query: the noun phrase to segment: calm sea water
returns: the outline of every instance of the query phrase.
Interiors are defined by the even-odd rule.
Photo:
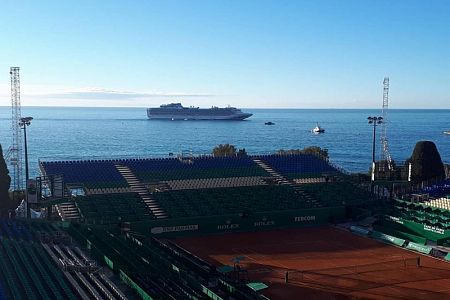
[[[45,107],[23,107],[21,116],[33,116],[34,120],[27,131],[28,138],[31,175],[38,175],[38,159],[112,158],[134,156],[145,157],[166,155],[170,152],[179,153],[183,150],[190,150],[198,154],[210,153],[214,146],[221,143],[230,143],[247,150],[250,154],[269,153],[279,149],[294,149],[315,145],[329,149],[331,160],[349,171],[367,171],[371,163],[372,127],[367,124],[366,117],[380,114],[380,110],[305,110],[242,109],[255,115],[245,121],[169,121],[147,120],[145,108],[67,108]],[[446,135],[442,132],[450,130],[450,110],[390,110],[389,117],[388,137],[393,160],[403,161],[410,156],[417,140],[430,140],[435,142],[444,161],[450,161],[450,135]],[[0,141],[5,151],[11,143],[11,111],[9,107],[0,107]],[[310,132],[317,122],[327,130],[324,134],[315,135]],[[267,121],[276,122],[275,126],[264,126]],[[380,152],[379,141],[377,137],[377,156]]]

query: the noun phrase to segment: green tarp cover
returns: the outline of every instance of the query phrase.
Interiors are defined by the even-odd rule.
[[[444,257],[445,259],[446,260],[450,261],[450,253],[449,253]]]
[[[351,226],[350,229],[351,231],[356,233],[359,234],[365,235],[369,235],[370,231],[364,228],[357,226]]]
[[[419,244],[413,242],[409,242],[407,246],[405,247],[408,249],[417,251],[421,253],[428,254],[431,252],[432,248],[428,246]]]
[[[217,271],[223,274],[229,273],[229,272],[233,271],[233,267],[232,267],[228,265],[224,265],[224,266],[219,267],[218,266]]]
[[[267,288],[268,286],[261,282],[253,282],[246,284],[248,287],[255,291],[259,291]]]
[[[403,246],[403,245],[405,242],[405,240],[389,235],[377,231],[373,231],[372,233],[372,237],[383,241],[389,243],[399,246]]]

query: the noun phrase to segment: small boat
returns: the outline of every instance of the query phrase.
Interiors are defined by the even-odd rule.
[[[275,123],[268,121],[270,122],[265,122],[265,125],[275,125]]]
[[[450,131],[445,131],[442,133],[449,135],[450,135]]]
[[[322,133],[326,132],[325,131],[325,129],[320,127],[318,123],[317,122],[317,126],[316,127],[312,129],[312,132],[317,134]]]

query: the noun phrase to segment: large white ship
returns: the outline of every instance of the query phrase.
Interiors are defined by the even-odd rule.
[[[181,103],[172,103],[170,104],[162,105],[158,108],[147,108],[147,115],[149,119],[158,119],[181,120],[243,120],[251,116],[251,113],[244,113],[239,109],[232,107],[218,108],[220,107],[214,107],[207,109],[200,108],[196,107],[183,107]]]

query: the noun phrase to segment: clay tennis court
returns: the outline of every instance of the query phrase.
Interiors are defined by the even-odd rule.
[[[450,299],[450,264],[445,262],[392,246],[339,229],[328,227],[306,228],[288,229],[249,233],[232,233],[211,236],[176,238],[174,242],[217,267],[225,265],[233,266],[233,258],[241,257],[240,267],[248,271],[248,279],[252,281],[261,281],[269,286],[262,294],[272,299],[445,299]],[[284,281],[288,270],[288,284]],[[420,256],[420,267],[416,264]]]

